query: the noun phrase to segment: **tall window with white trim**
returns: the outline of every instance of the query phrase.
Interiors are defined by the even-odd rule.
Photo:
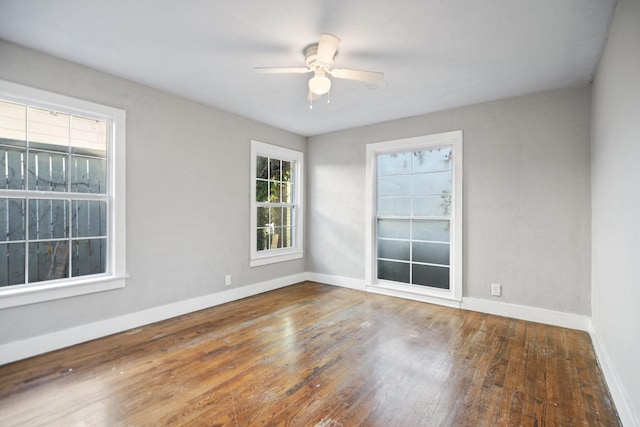
[[[65,105],[0,92],[0,297],[9,290],[34,290],[50,283],[52,287],[70,283],[78,286],[80,278],[86,283],[94,279],[111,279],[124,268],[115,262],[123,253],[117,253],[115,245],[116,231],[124,229],[116,224],[115,173],[116,158],[114,148],[115,118],[103,113],[114,111],[123,125],[123,112],[105,107],[98,112],[73,108],[76,100],[3,82],[3,86],[13,87],[19,92],[43,93],[43,97],[58,101],[70,101]],[[94,105],[77,100],[84,107]]]
[[[252,179],[251,198],[252,204],[251,233],[251,265],[253,266],[293,259],[302,257],[302,239],[303,235],[302,220],[302,185],[303,153],[296,151],[252,140]]]

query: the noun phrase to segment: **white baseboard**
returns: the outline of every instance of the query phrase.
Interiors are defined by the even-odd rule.
[[[469,310],[529,321],[573,329],[584,331],[589,331],[590,327],[590,318],[587,316],[568,313],[544,309],[481,299],[471,298],[463,298],[462,304],[461,308]]]
[[[352,289],[357,290],[364,291],[366,290],[365,281],[363,280],[343,277],[324,274],[308,272],[307,275],[307,280],[330,285]]]
[[[22,340],[0,345],[0,365],[9,363],[95,339],[167,319],[229,302],[284,287],[307,280],[307,273],[298,274],[241,287],[234,288],[208,295],[153,308],[122,316],[108,319]]]
[[[307,280],[329,285],[347,288],[367,292],[375,293],[395,297],[414,300],[459,308],[459,302],[455,301],[448,301],[443,299],[415,294],[367,286],[365,280],[349,278],[310,272],[307,272]]]
[[[612,363],[608,352],[597,330],[591,321],[589,332],[592,340],[597,359],[601,368],[622,424],[629,427],[640,427],[640,416],[634,411],[632,403],[620,380],[620,376]]]
[[[330,285],[408,299],[450,307],[459,308],[507,317],[584,331],[590,331],[590,318],[586,316],[550,310],[481,299],[471,298],[463,298],[462,302],[387,289],[374,286],[367,286],[364,280],[343,277],[309,272],[306,276],[308,280]]]

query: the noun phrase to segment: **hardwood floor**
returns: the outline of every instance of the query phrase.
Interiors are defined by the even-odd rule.
[[[620,424],[587,333],[307,282],[0,367],[0,426],[102,425],[171,426],[216,425],[245,426],[269,425],[278,426],[544,426],[615,426]]]

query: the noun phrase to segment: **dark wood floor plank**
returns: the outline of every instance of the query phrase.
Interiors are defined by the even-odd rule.
[[[587,333],[306,282],[0,367],[0,426],[106,425],[111,426],[318,426],[467,426],[620,425]]]

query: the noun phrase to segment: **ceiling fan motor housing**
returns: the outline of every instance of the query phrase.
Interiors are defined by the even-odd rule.
[[[306,49],[305,54],[305,61],[308,68],[314,71],[317,75],[319,72],[322,74],[326,73],[328,69],[329,69],[333,66],[334,62],[333,57],[329,63],[322,63],[317,60],[317,56],[318,44],[313,44]]]

